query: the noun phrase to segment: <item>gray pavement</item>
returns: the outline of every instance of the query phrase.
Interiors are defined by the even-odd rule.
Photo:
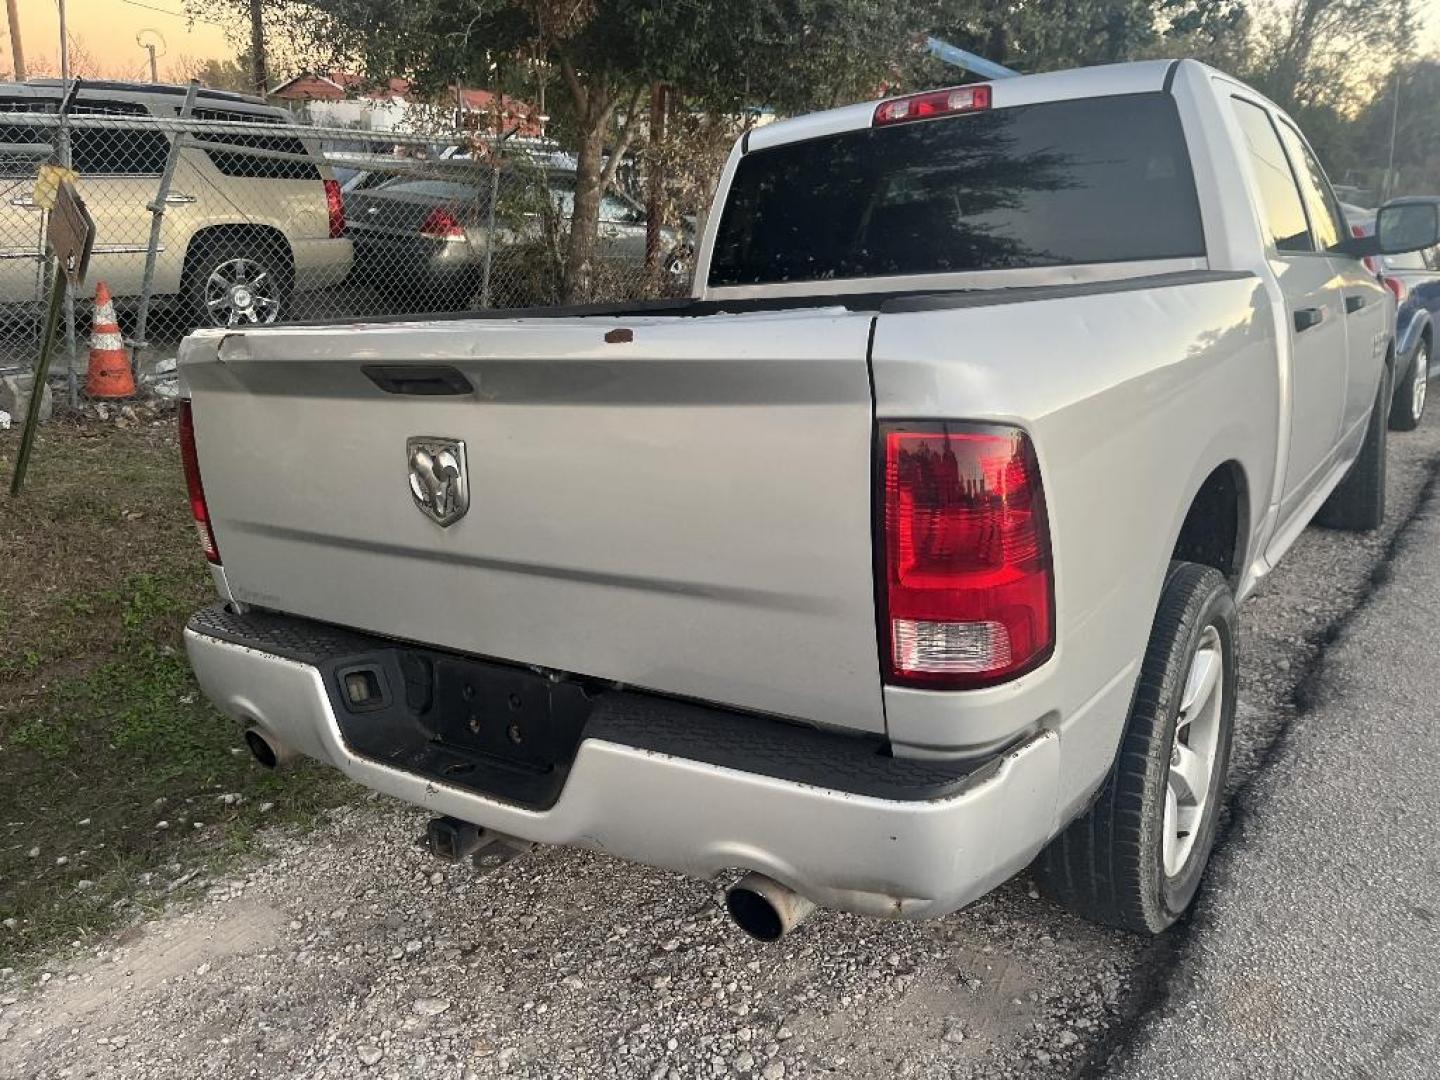
[[[1241,797],[1234,827],[1216,859],[1206,891],[1170,974],[1168,991],[1134,1033],[1134,1041],[1110,1076],[1139,1078],[1244,1077],[1425,1078],[1440,1074],[1440,863],[1435,796],[1440,770],[1437,716],[1440,712],[1440,499],[1431,498],[1398,539],[1386,581],[1358,608],[1321,659],[1301,700],[1314,703],[1293,719],[1265,768]]]

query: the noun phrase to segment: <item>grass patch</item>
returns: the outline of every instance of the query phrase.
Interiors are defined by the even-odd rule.
[[[250,849],[256,830],[272,823],[305,823],[355,790],[335,771],[305,767],[276,777],[252,765],[237,728],[204,702],[186,663],[180,634],[188,614],[212,598],[210,578],[189,520],[173,422],[129,430],[50,425],[41,434],[22,499],[0,501],[0,951],[0,967],[101,932],[137,910],[163,902]],[[0,476],[7,480],[18,440],[13,431],[0,436]]]

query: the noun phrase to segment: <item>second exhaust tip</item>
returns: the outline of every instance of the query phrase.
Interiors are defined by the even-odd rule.
[[[727,910],[737,926],[758,940],[766,942],[778,941],[792,931],[814,911],[815,904],[782,884],[762,874],[750,872],[729,889],[726,895]]]

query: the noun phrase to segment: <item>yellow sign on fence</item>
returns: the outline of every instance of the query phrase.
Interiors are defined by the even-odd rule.
[[[33,199],[36,205],[46,210],[53,210],[55,206],[61,184],[67,181],[72,184],[77,183],[78,175],[75,171],[56,164],[44,164],[39,167],[33,193]]]

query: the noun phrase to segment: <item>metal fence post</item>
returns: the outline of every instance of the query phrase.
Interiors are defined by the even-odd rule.
[[[65,285],[64,308],[66,343],[66,383],[68,404],[71,409],[77,409],[79,404],[78,381],[76,368],[75,300],[73,289],[67,277]],[[67,170],[72,167],[72,153],[69,123],[69,114],[79,90],[81,80],[77,79],[73,81],[73,89],[68,89],[60,112],[57,141],[59,163]]]
[[[185,130],[177,130],[168,151],[153,202],[147,207],[152,215],[133,342],[132,370],[138,370],[140,352],[148,345],[146,336],[149,308],[153,298],[153,282],[163,219],[175,169],[187,135]],[[182,122],[189,121],[200,85],[198,80],[191,80],[179,116]]]
[[[496,215],[501,167],[501,153],[506,141],[519,130],[518,125],[494,141],[492,151],[492,170],[483,264],[482,268],[481,309],[488,309],[491,305],[491,283]]]

